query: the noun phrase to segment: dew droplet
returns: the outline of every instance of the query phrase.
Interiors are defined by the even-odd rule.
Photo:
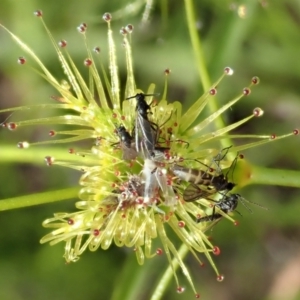
[[[244,88],[243,91],[243,95],[248,96],[251,92],[250,88]]]
[[[36,10],[35,12],[34,10],[34,15],[38,17],[42,17],[43,15],[42,10]]]
[[[258,107],[253,110],[253,114],[255,117],[259,117],[263,115],[264,113],[264,111],[260,108]]]
[[[26,63],[26,59],[23,57],[19,57],[17,61],[19,63],[17,64],[24,65]]]
[[[218,280],[216,281],[222,282],[224,279],[224,275],[220,274],[221,275],[218,275],[216,279]]]
[[[101,50],[100,51],[100,47],[94,47],[93,50],[96,54],[99,54]]]
[[[58,42],[59,47],[63,48],[67,46],[67,41],[63,40],[62,40]]]
[[[179,227],[181,228],[185,227],[185,222],[183,221],[179,221],[178,224]]]
[[[156,253],[156,255],[162,255],[163,254],[163,250],[161,248],[157,248]]]
[[[298,135],[299,133],[299,129],[294,129],[293,132],[294,135]]]
[[[18,148],[23,149],[29,148],[29,144],[30,145],[27,141],[22,141],[24,142],[19,142],[17,145]]]
[[[88,67],[92,65],[92,60],[88,58],[84,60],[84,65]]]
[[[255,85],[259,84],[260,80],[259,77],[255,76],[253,78],[252,76],[251,82]]]
[[[48,156],[47,155],[44,159],[47,165],[50,166],[52,165],[54,161],[54,157]]]
[[[219,247],[215,246],[214,246],[212,250],[213,254],[217,256],[220,255],[221,251]]]
[[[272,140],[276,139],[276,134],[271,134],[270,139]]]
[[[211,90],[210,88],[209,94],[212,95],[216,95],[217,93],[217,92],[216,88],[212,88]]]
[[[164,70],[165,75],[170,75],[171,71],[171,70],[167,68],[167,69]]]
[[[67,222],[69,225],[73,225],[74,224],[74,220],[72,219],[68,219]]]
[[[229,68],[231,67],[226,67],[224,70],[224,72],[225,74],[230,76],[233,75],[234,72],[233,69]]]
[[[127,35],[127,32],[125,28],[123,26],[120,30],[120,34],[124,36]]]
[[[103,16],[103,20],[107,22],[111,21],[112,17],[110,13],[105,13]]]
[[[17,124],[13,122],[9,122],[11,123],[8,123],[6,127],[10,130],[15,130],[17,128]]]
[[[128,26],[127,24],[125,28],[128,33],[132,33],[132,32],[134,28],[135,27],[131,24],[128,24]]]
[[[185,289],[184,287],[178,286],[176,290],[177,290],[177,293],[183,293]]]
[[[55,137],[56,132],[54,130],[50,130],[49,132],[49,136],[53,137],[54,135]]]

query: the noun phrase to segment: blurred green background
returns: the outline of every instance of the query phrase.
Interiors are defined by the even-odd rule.
[[[287,133],[300,126],[300,65],[299,61],[300,39],[300,1],[222,1],[204,0],[195,2],[196,25],[201,36],[208,69],[212,82],[220,76],[225,66],[231,66],[236,73],[222,82],[218,91],[218,99],[222,104],[228,101],[250,82],[251,76],[258,75],[262,83],[253,89],[252,94],[235,105],[224,117],[227,124],[250,114],[253,108],[258,106],[265,110],[264,118],[255,119],[238,129],[240,133],[258,134]],[[91,46],[97,45],[101,47],[103,60],[107,59],[106,25],[102,20],[103,13],[108,11],[118,18],[112,22],[118,53],[121,77],[126,74],[119,29],[129,23],[136,27],[132,39],[136,78],[139,88],[146,90],[150,83],[157,83],[157,92],[162,92],[164,77],[163,72],[167,67],[172,70],[169,83],[169,101],[181,100],[186,105],[196,100],[203,91],[200,82],[188,32],[183,1],[153,1],[148,22],[141,23],[146,1],[133,1],[130,7],[128,1],[63,0],[58,2],[37,0],[7,0],[0,3],[0,22],[30,45],[59,80],[64,78],[55,53],[38,19],[33,16],[33,10],[43,9],[45,20],[56,40],[66,39],[72,56],[80,67],[86,57],[82,40],[76,28],[82,22],[89,24],[88,37]],[[65,265],[63,258],[63,244],[52,247],[39,244],[39,239],[48,232],[40,224],[55,212],[74,210],[75,199],[65,202],[1,212],[0,225],[0,299],[8,300],[41,299],[135,299],[149,299],[167,263],[163,257],[152,258],[142,269],[134,262],[135,256],[130,249],[111,247],[108,251],[86,252],[76,264]],[[239,210],[243,216],[235,215],[241,224],[238,228],[223,220],[209,234],[223,252],[215,261],[221,273],[225,275],[224,282],[218,283],[208,263],[206,268],[200,268],[194,258],[187,256],[186,261],[202,299],[230,300],[235,299],[251,300],[255,299],[292,300],[300,299],[300,253],[299,236],[300,190],[292,188],[261,186],[250,186],[239,192],[247,199],[268,207],[268,212],[252,205],[253,214],[249,214],[241,204]],[[49,102],[49,96],[58,94],[34,73],[16,63],[18,57],[24,54],[10,39],[4,31],[0,29],[0,109],[14,106]],[[0,159],[0,199],[76,185],[80,174],[60,167],[47,168],[39,158],[34,164],[5,161]],[[247,159],[254,164],[277,168],[298,170],[300,165],[299,136],[290,138],[244,152]],[[0,129],[0,157],[3,145],[13,145],[22,140],[38,141],[48,139],[49,128],[43,127],[25,128],[12,132]],[[186,292],[180,295],[176,293],[176,285],[173,279],[163,299],[195,299],[184,277],[180,276]],[[10,119],[19,120],[37,116],[43,116],[46,112],[36,110],[35,114],[23,112],[15,113]],[[120,291],[126,285],[130,286],[133,281],[139,293],[126,298]],[[40,147],[41,157],[52,154]],[[246,9],[246,17],[241,16],[243,5]],[[147,268],[146,276],[138,273]],[[16,160],[22,160],[22,150]],[[1,114],[0,122],[4,121],[5,115]]]

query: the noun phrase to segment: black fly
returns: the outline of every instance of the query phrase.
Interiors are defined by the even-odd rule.
[[[139,93],[133,96],[126,99],[130,99],[135,98],[137,102],[136,107],[137,114],[135,126],[135,143],[136,151],[143,154],[144,158],[151,158],[155,157],[155,146],[157,139],[158,129],[158,125],[150,121],[147,114],[151,113],[150,109],[150,105],[146,102],[145,97],[148,96],[154,96],[146,94]]]
[[[126,160],[131,160],[136,159],[137,155],[138,155],[134,144],[133,138],[123,125],[119,125],[121,126],[116,127],[116,130],[118,135],[120,139],[120,146],[123,151],[123,159]]]
[[[213,210],[211,215],[203,217],[197,219],[197,223],[218,220],[223,216],[220,213],[216,212],[216,207],[224,213],[227,214],[234,211],[237,207],[239,201],[241,202],[250,213],[252,213],[252,210],[247,206],[245,202],[251,203],[261,207],[261,208],[266,209],[268,209],[256,203],[247,200],[240,195],[238,194],[231,194],[227,195],[223,195],[222,199],[214,205]]]
[[[171,169],[175,176],[181,179],[190,183],[186,188],[183,193],[183,199],[187,202],[191,202],[196,200],[200,198],[204,198],[214,193],[222,191],[226,192],[230,191],[234,188],[235,184],[228,181],[227,176],[221,174],[216,176],[213,174],[201,170],[183,167],[175,164]]]

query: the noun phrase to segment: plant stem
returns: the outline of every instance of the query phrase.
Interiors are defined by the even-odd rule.
[[[64,160],[72,162],[73,161],[77,161],[81,158],[75,155],[70,155],[65,148],[45,147],[41,148],[37,147],[26,149],[20,149],[15,146],[7,145],[1,145],[0,154],[0,162],[7,163],[30,163],[40,165],[45,165],[44,157],[50,155],[60,160]]]
[[[196,22],[194,11],[193,0],[184,0],[185,8],[189,33],[190,35],[193,51],[195,56],[200,79],[203,87],[204,91],[208,91],[211,85],[210,79],[208,73],[204,57],[203,49],[201,43],[199,32],[197,31]],[[212,113],[218,110],[218,105],[215,96],[208,103],[208,107],[211,113]],[[218,129],[225,127],[222,117],[218,117],[214,122],[215,127]],[[221,139],[221,145],[225,148],[232,144],[228,138]]]
[[[268,168],[257,166],[252,166],[251,169],[251,176],[249,179],[249,183],[247,184],[259,184],[272,185],[292,187],[300,187],[300,172],[298,171],[291,170],[277,169]]]
[[[73,198],[77,198],[80,187],[74,187],[66,189],[33,194],[11,198],[3,200],[0,200],[0,211],[20,208],[30,206],[44,204]]]

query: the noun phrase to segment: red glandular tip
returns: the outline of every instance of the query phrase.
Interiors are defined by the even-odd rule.
[[[224,275],[221,274],[217,276],[217,281],[222,282],[224,279]]]
[[[185,227],[185,222],[183,221],[179,221],[178,224],[179,227],[181,228]]]
[[[120,34],[124,35],[123,36],[127,35],[128,32],[127,31],[123,26],[120,30]]]
[[[276,134],[271,134],[270,139],[272,140],[276,139]]]
[[[226,67],[224,70],[224,72],[225,74],[231,76],[229,75],[233,75],[234,72],[233,69],[229,68],[231,67]]]
[[[81,23],[77,28],[78,32],[83,33],[85,33],[87,29],[87,24],[85,23]]]
[[[164,70],[165,75],[170,75],[171,71],[171,70],[167,68],[167,69]]]
[[[68,219],[67,222],[69,225],[73,225],[74,224],[74,220],[72,219]]]
[[[92,60],[88,58],[84,60],[84,65],[88,67],[92,65]]]
[[[294,135],[298,135],[299,133],[299,129],[294,129],[293,132]]]
[[[251,92],[250,88],[244,88],[243,91],[243,95],[248,96]]]
[[[46,156],[45,159],[44,159],[47,165],[50,166],[52,165],[54,161],[54,157],[48,156]]]
[[[20,141],[17,145],[18,148],[23,149],[29,148],[29,143],[25,141],[21,142]]]
[[[24,65],[26,63],[26,59],[23,57],[19,57],[17,61],[19,63],[17,64]]]
[[[53,137],[54,135],[55,137],[55,133],[56,134],[54,130],[50,130],[49,132],[49,136]]]
[[[111,21],[112,17],[110,13],[105,13],[103,16],[103,20],[107,22]]]
[[[234,225],[237,226],[239,226],[239,222],[238,221],[234,221]]]
[[[220,255],[221,251],[219,247],[215,246],[214,246],[212,250],[214,255],[216,255],[216,256]]]
[[[245,155],[244,157],[244,154],[239,153],[241,154],[238,155],[239,159],[244,159]]]
[[[212,95],[212,96],[217,94],[217,89],[215,88],[213,88],[209,90],[209,94]]]
[[[156,255],[162,255],[163,254],[163,250],[160,248],[159,247],[156,251]]]
[[[93,50],[96,54],[99,54],[101,50],[100,51],[100,47],[94,47]]]
[[[253,114],[255,117],[259,117],[263,115],[264,113],[264,111],[260,108],[258,107],[253,110]]]
[[[128,33],[132,33],[132,32],[134,28],[135,27],[131,24],[128,24],[128,26],[127,24],[125,28]]]
[[[43,15],[43,14],[42,10],[36,10],[34,13],[34,15],[38,17],[42,17]]]
[[[260,80],[259,77],[255,76],[254,77],[253,76],[251,80],[252,84],[256,85],[259,84]]]
[[[98,229],[94,229],[92,232],[93,235],[95,236],[99,236],[100,232]]]
[[[63,48],[67,46],[67,41],[63,40],[62,40],[58,42],[59,47]]]
[[[176,290],[177,290],[177,293],[183,293],[185,289],[184,287],[178,286]]]
[[[195,294],[195,298],[198,299],[200,298],[200,294],[196,293],[198,294]]]
[[[17,128],[17,124],[13,122],[11,122],[7,124],[6,127],[10,130],[15,130]]]

